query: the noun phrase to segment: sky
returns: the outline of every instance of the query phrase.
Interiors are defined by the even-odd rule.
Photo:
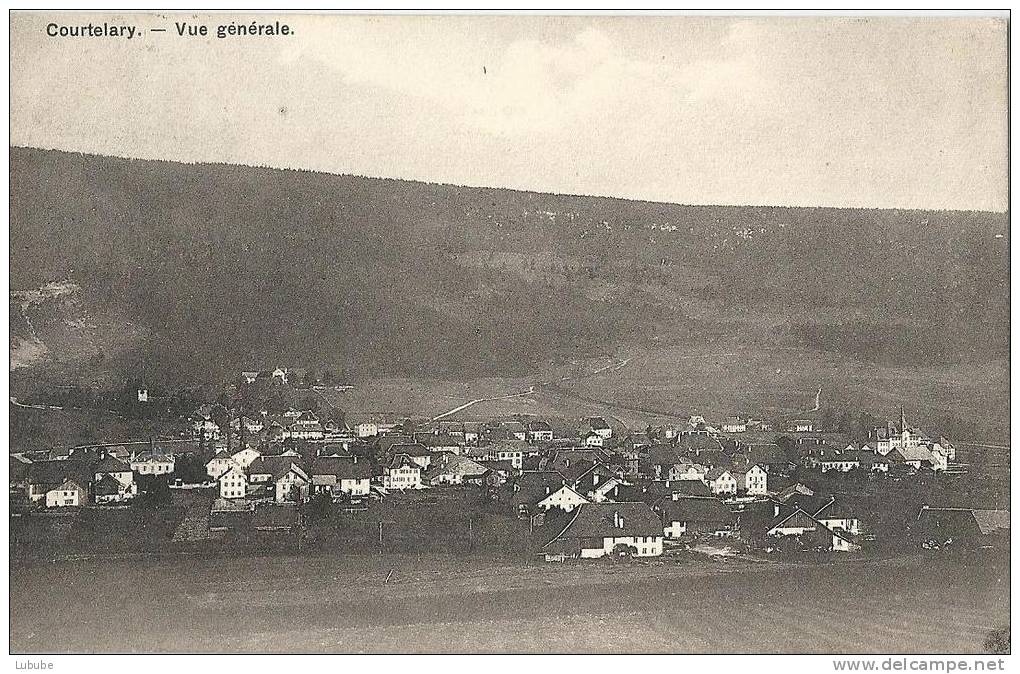
[[[460,184],[698,204],[882,207],[1005,211],[1007,204],[1007,111],[1006,22],[988,18],[381,16],[14,13],[11,20],[11,144],[137,158],[257,165]],[[47,24],[78,26],[90,23],[135,24],[143,33],[131,39],[48,37]],[[218,24],[287,22],[293,36],[215,38]],[[210,37],[179,37],[174,22],[208,25]]]

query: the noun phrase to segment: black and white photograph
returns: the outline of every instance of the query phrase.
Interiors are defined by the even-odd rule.
[[[738,655],[744,672],[768,662],[747,656],[814,656],[810,670],[788,657],[779,671],[1002,671],[1010,660],[1010,10],[881,12],[460,10],[29,10],[9,15],[9,661],[19,669],[105,670],[85,656],[111,655],[131,673],[158,662],[204,672],[249,667],[230,655],[281,654],[255,671],[330,671],[297,655],[702,655],[699,672]]]

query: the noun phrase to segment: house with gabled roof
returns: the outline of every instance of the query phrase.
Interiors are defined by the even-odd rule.
[[[714,494],[718,495],[723,494],[736,494],[738,489],[737,479],[730,470],[721,468],[713,468],[706,474],[705,479]]]
[[[767,532],[768,536],[777,538],[790,536],[794,536],[814,541],[818,546],[828,550],[839,551],[856,551],[860,549],[860,545],[854,541],[854,537],[850,532],[842,529],[831,529],[803,509],[798,507],[786,514],[782,514]]]
[[[514,480],[510,488],[512,492],[510,502],[515,512],[520,516],[531,515],[538,511],[558,508],[567,511],[572,510],[582,503],[587,503],[587,499],[568,485],[561,474],[552,470],[541,470],[539,471],[524,471]]]
[[[106,456],[95,465],[92,470],[95,477],[95,486],[93,490],[94,500],[98,503],[123,502],[134,498],[137,494],[137,485],[134,480],[134,474],[129,464],[110,456]]]
[[[209,477],[215,480],[227,470],[231,467],[238,465],[233,458],[225,449],[220,449],[206,464],[206,470]]]
[[[288,467],[273,477],[275,500],[278,503],[299,503],[307,499],[309,494],[311,481],[307,473],[297,465],[293,463]]]
[[[216,479],[219,489],[219,494],[221,499],[244,499],[247,495],[247,477],[240,466],[235,464],[230,466],[220,475]]]
[[[420,489],[424,486],[421,477],[422,466],[410,456],[404,453],[397,453],[391,460],[389,464],[383,467],[382,480],[383,488],[387,490],[397,490]]]
[[[638,502],[607,502],[580,504],[570,515],[552,520],[535,532],[540,543],[538,552],[547,560],[570,558],[597,558],[609,555],[624,553],[639,557],[658,556],[662,554],[663,529],[661,521],[648,505]]]
[[[310,472],[312,493],[327,493],[335,500],[341,500],[345,497],[356,497],[367,496],[370,491],[371,468],[367,460],[361,460],[356,456],[321,456],[314,459]]]
[[[696,535],[721,536],[732,536],[736,530],[736,517],[718,497],[683,496],[674,494],[663,498],[653,508],[661,514],[665,537],[673,539]]]
[[[54,488],[46,492],[45,497],[46,508],[71,507],[76,507],[84,505],[87,500],[87,491],[75,478],[69,478]]]
[[[467,482],[481,482],[489,471],[487,467],[467,457],[449,453],[443,453],[434,461],[426,472],[424,479],[430,486],[457,485]]]

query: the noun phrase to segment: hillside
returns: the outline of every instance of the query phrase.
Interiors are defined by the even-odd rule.
[[[879,364],[938,365],[999,359],[1008,353],[1008,218],[1000,213],[689,206],[451,186],[225,165],[190,165],[11,148],[11,291],[38,291],[48,284],[69,282],[73,294],[27,304],[23,295],[11,296],[11,348],[27,358],[17,373],[56,369],[71,380],[131,373],[166,381],[213,381],[239,369],[280,363],[331,370],[344,377],[393,375],[461,378],[526,374],[554,362],[668,342],[691,347],[722,340],[748,344],[797,346]]]

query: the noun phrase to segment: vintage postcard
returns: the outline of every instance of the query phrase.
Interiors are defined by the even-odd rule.
[[[999,670],[1010,647],[1010,249],[1008,163],[1008,14],[641,14],[28,11],[10,12],[9,283],[9,646],[21,669],[49,668],[57,654],[826,654],[837,669],[913,670],[959,653],[970,671]]]

